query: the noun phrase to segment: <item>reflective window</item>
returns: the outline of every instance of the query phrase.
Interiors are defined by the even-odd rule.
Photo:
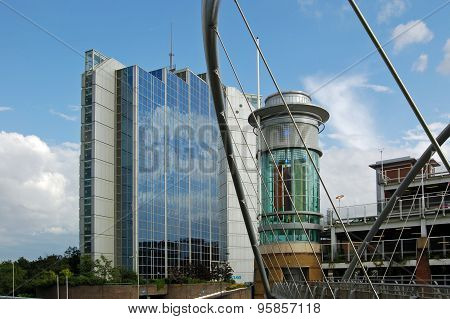
[[[261,156],[262,179],[261,194],[262,204],[261,219],[260,224],[264,226],[275,224],[305,223],[314,224],[320,224],[320,215],[308,214],[308,212],[312,212],[316,213],[320,212],[320,186],[318,176],[304,149],[296,148],[283,149],[273,150],[272,152],[276,165],[275,165],[269,152],[263,152]],[[261,243],[280,242],[284,242],[288,240],[299,241],[307,241],[307,237],[305,233],[302,229],[297,229],[279,230],[277,229],[269,234],[267,230],[259,234]],[[320,240],[319,231],[315,229],[307,229],[310,239],[317,242]],[[319,162],[319,155],[311,149],[312,158],[317,167]],[[283,130],[287,128],[280,126],[280,137],[284,135]]]

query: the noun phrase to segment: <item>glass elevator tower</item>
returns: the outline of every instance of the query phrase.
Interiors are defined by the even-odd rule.
[[[307,239],[308,234],[315,252],[320,252],[320,234],[321,230],[320,219],[320,187],[319,178],[307,154],[306,150],[278,92],[266,98],[264,107],[253,112],[249,119],[249,123],[255,128],[255,132],[259,137],[258,145],[259,165],[261,171],[260,190],[261,205],[258,231],[260,240],[260,248],[264,258],[268,258],[275,250],[281,269],[272,269],[279,274],[279,280],[312,280],[321,279],[321,273]],[[319,158],[323,155],[319,145],[319,135],[330,114],[322,107],[312,104],[311,98],[305,92],[295,91],[286,91],[283,95],[315,163],[319,168]],[[289,254],[296,258],[289,262],[290,271],[283,267],[287,259],[281,258],[281,254]],[[258,129],[255,118],[259,121],[264,139]],[[301,275],[302,270],[305,275]]]

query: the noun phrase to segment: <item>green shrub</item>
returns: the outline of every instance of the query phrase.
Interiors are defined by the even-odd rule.
[[[246,284],[238,283],[234,283],[236,284],[232,284],[227,287],[226,290],[233,290],[241,288],[246,288],[247,286]]]

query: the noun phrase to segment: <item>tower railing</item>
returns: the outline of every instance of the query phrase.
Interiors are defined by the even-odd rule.
[[[380,299],[450,299],[450,286],[440,285],[428,285],[372,282],[377,294]],[[302,289],[302,282],[289,282],[275,283],[272,287],[272,292],[275,297],[282,299],[304,299],[308,298],[327,299],[331,298],[330,292],[324,282],[310,282],[312,294],[307,290]],[[337,299],[374,299],[376,297],[369,284],[363,280],[354,280],[342,281],[333,279],[329,279],[330,283],[334,289],[334,293]],[[296,289],[298,285],[301,289]]]
[[[383,170],[382,182],[386,185],[392,185],[401,183],[403,181],[410,169],[410,167],[406,168],[398,168]],[[426,181],[427,180],[433,180],[438,179],[444,177],[450,177],[450,173],[445,170],[445,168],[437,169],[430,172],[426,170],[423,175],[419,174],[415,177],[414,182],[421,181],[422,179]]]
[[[419,254],[416,247],[417,238],[400,239],[397,249],[395,249],[397,239],[381,240],[382,241],[375,240],[369,243],[367,248],[361,258],[363,262],[373,262],[376,266],[383,267],[387,266],[386,261],[388,263],[394,253],[393,261],[400,266],[404,266],[405,262],[412,260],[416,261]],[[322,263],[346,263],[350,262],[354,255],[348,242],[338,242],[333,248],[333,244],[321,244]],[[445,259],[450,258],[450,236],[438,236],[429,238],[428,257],[432,259]],[[359,247],[362,243],[354,241],[355,246]],[[332,249],[335,249],[334,257],[332,259]]]
[[[413,196],[403,196],[398,199],[391,213],[390,212],[391,219],[394,218],[404,219],[409,212],[411,216],[420,216],[424,217],[428,214],[433,214],[440,209],[442,216],[446,216],[450,210],[450,192],[437,192],[425,194],[424,198],[420,197],[414,200]],[[349,225],[362,223],[369,224],[376,220],[380,210],[384,208],[388,201],[388,200],[378,202],[346,206],[342,206],[340,209],[340,214],[343,222]],[[324,223],[324,226],[336,225],[340,223],[334,215],[331,210],[328,209]],[[443,203],[441,207],[441,202]]]

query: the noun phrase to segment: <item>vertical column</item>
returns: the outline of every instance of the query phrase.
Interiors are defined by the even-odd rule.
[[[425,218],[421,218],[420,228],[421,232],[421,237],[427,237],[426,218],[425,220]]]
[[[191,207],[192,203],[191,200],[191,176],[192,172],[189,172],[188,179],[188,244],[189,264],[193,263],[192,262],[192,240]],[[188,152],[188,163],[189,161],[188,167],[191,167],[191,161],[192,153],[191,155],[192,147],[191,141],[193,137],[191,135],[192,131],[191,120],[192,115],[191,110],[191,87],[190,74],[191,73],[187,72],[187,77],[189,86],[188,91],[188,118],[189,128],[188,133],[189,131],[188,141],[189,145]]]
[[[138,169],[139,171],[138,162],[139,155],[138,152],[138,145],[139,141],[138,130],[138,114],[139,102],[138,98],[139,96],[138,92],[139,84],[139,71],[137,66],[133,66],[133,71],[133,116],[133,139],[132,137],[133,145],[133,156],[132,154],[133,163],[132,172],[133,176],[132,183],[133,187],[132,196],[133,194],[132,207],[134,240],[133,243],[134,248],[133,253],[135,259],[133,267],[137,274],[139,281],[139,251],[138,206]]]
[[[337,258],[337,239],[335,226],[331,226],[330,231],[331,229],[331,259],[334,263],[336,256]]]
[[[416,250],[417,248],[417,257],[416,284],[431,284],[431,269],[430,269],[428,253],[429,243],[426,237],[422,237],[417,239]],[[422,249],[423,253],[421,255]]]
[[[168,276],[168,221],[167,198],[167,151],[168,153],[167,146],[167,132],[168,134],[167,127],[167,101],[168,83],[169,85],[168,77],[168,73],[167,68],[163,68],[163,82],[165,82],[166,90],[165,88],[164,105],[164,126],[163,130],[164,138],[164,156],[163,160],[164,170],[164,244],[164,252],[165,278],[169,277]]]

